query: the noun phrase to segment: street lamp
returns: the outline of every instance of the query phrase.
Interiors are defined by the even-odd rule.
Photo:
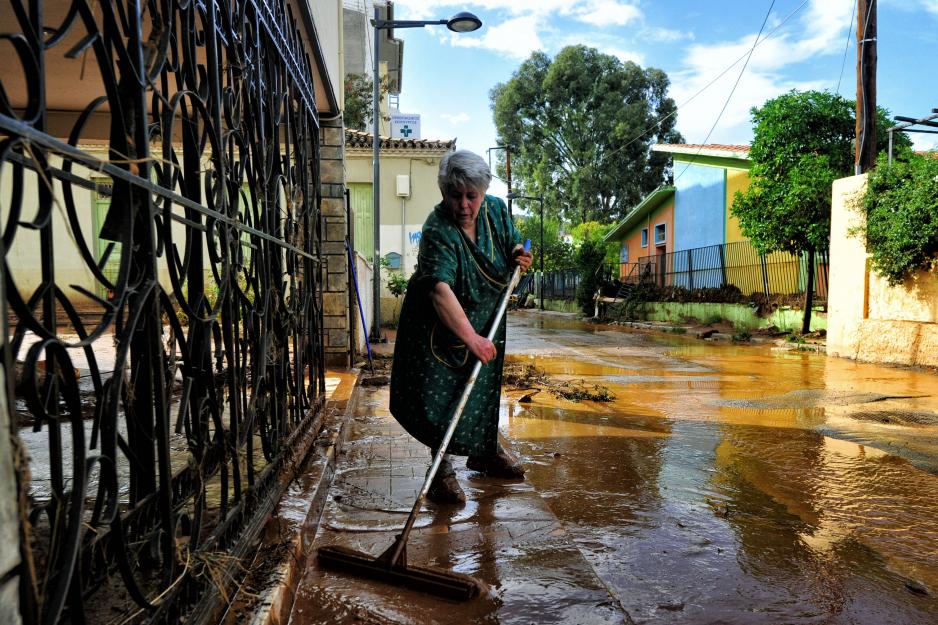
[[[397,28],[412,28],[433,25],[445,25],[453,32],[461,33],[474,31],[481,27],[482,21],[470,12],[459,12],[447,20],[381,20],[377,3],[374,8],[374,18],[371,22],[374,28],[373,65],[373,236],[373,276],[373,325],[371,335],[376,341],[380,336],[380,151],[379,122],[380,116],[379,31]]]
[[[529,200],[534,200],[540,202],[540,239],[539,254],[540,277],[539,306],[540,310],[544,311],[544,295],[543,291],[544,281],[544,269],[543,265],[544,261],[544,200],[543,195],[535,196],[528,196],[517,194],[511,190],[505,197],[510,200],[518,199]]]

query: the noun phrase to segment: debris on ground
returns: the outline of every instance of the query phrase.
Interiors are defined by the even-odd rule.
[[[376,376],[389,376],[390,374],[393,357],[389,355],[374,353],[373,352],[371,362]],[[359,360],[355,363],[355,367],[359,368],[371,375],[371,369],[367,357]]]
[[[506,362],[503,377],[503,383],[507,390],[530,391],[537,391],[546,390],[556,397],[575,402],[583,400],[606,402],[612,401],[616,398],[606,387],[594,384],[588,384],[581,380],[556,380],[551,378],[543,371],[529,364],[524,363]],[[521,399],[529,402],[531,396],[536,393],[527,393]]]

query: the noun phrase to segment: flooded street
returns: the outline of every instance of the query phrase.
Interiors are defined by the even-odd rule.
[[[528,480],[545,500],[604,583],[637,623],[863,623],[930,624],[938,622],[938,376],[928,372],[880,367],[808,353],[756,346],[707,342],[682,336],[638,333],[615,327],[584,325],[561,316],[515,313],[509,319],[509,359],[536,365],[551,375],[605,385],[617,396],[613,403],[567,402],[540,392],[527,404],[510,397],[503,402],[502,427],[528,468]]]

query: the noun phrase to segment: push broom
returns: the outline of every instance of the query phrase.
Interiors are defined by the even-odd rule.
[[[455,600],[468,600],[482,593],[484,586],[482,582],[470,576],[442,569],[408,564],[406,556],[406,544],[419,512],[464,410],[469,397],[482,367],[481,361],[477,360],[453,412],[450,422],[427,473],[425,480],[402,531],[388,549],[377,557],[338,545],[325,546],[318,549],[318,561],[321,566],[411,588]],[[520,274],[520,267],[516,267],[487,335],[488,341],[493,341],[506,309],[512,292],[517,284]],[[525,242],[525,253],[530,249],[530,241]]]

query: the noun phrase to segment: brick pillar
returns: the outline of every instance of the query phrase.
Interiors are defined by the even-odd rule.
[[[345,207],[344,140],[344,125],[341,117],[331,121],[323,120],[320,132],[321,148],[320,154],[321,164],[320,170],[322,191],[323,239],[322,244],[324,264],[323,287],[323,311],[324,315],[325,355],[327,366],[348,367],[352,365],[350,357],[349,298],[348,287],[349,283],[347,255],[345,245],[345,238],[348,226]]]

